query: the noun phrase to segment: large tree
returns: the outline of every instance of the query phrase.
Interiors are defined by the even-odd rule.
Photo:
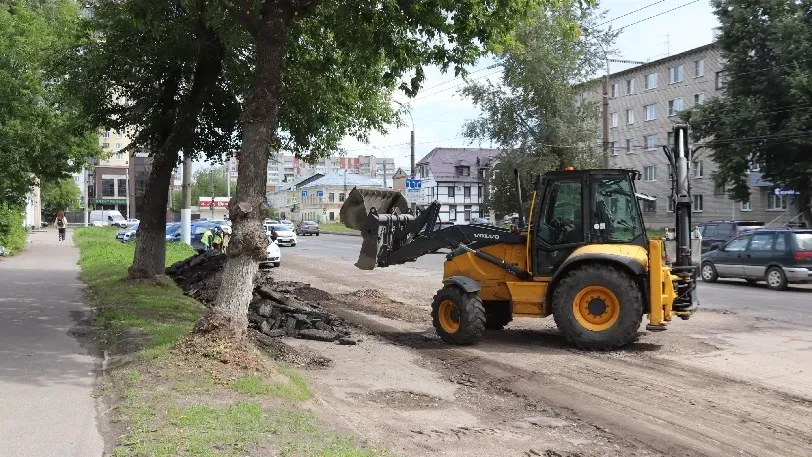
[[[150,278],[164,272],[166,211],[171,174],[177,164],[180,149],[187,154],[217,157],[234,147],[240,107],[234,85],[224,83],[224,68],[240,68],[237,55],[225,53],[233,36],[217,27],[219,12],[204,0],[182,0],[169,2],[158,0],[96,0],[91,5],[84,41],[66,63],[69,83],[82,100],[88,117],[97,124],[127,134],[132,140],[127,152],[145,151],[152,156],[152,166],[145,192],[144,204],[134,258],[128,275],[133,278]]]
[[[20,205],[36,177],[45,181],[56,180],[81,169],[89,157],[95,157],[99,152],[94,130],[76,110],[76,104],[70,92],[65,91],[52,64],[60,54],[73,46],[74,33],[79,26],[79,12],[74,1],[45,0],[36,2],[7,1],[0,8],[0,204]]]
[[[343,59],[324,59],[311,62],[327,75],[339,73],[348,69],[365,70],[366,91],[372,94],[391,88],[406,74],[412,77],[399,86],[407,95],[415,95],[424,78],[422,65],[437,64],[444,70],[454,66],[456,71],[473,62],[498,40],[505,38],[513,29],[515,20],[549,1],[498,0],[416,0],[408,2],[397,0],[354,0],[341,2],[326,0],[219,0],[252,39],[252,76],[245,98],[243,117],[243,141],[239,153],[238,190],[229,207],[234,230],[218,296],[207,328],[225,330],[228,336],[242,338],[247,328],[247,308],[252,296],[253,282],[259,260],[264,256],[266,239],[260,225],[268,210],[265,195],[266,169],[269,153],[282,149],[288,140],[297,137],[297,123],[283,124],[284,114],[293,101],[286,102],[287,79],[298,78],[291,63],[303,55],[312,55],[311,47],[329,50]],[[303,110],[302,115],[327,119],[336,116],[311,100],[321,93],[312,91],[296,103],[313,109]],[[380,120],[372,112],[368,124],[357,123],[356,133],[361,134]]]
[[[40,181],[42,214],[50,218],[54,218],[59,211],[69,211],[79,208],[80,202],[81,191],[72,178],[63,178],[58,180]]]
[[[800,194],[794,197],[797,207],[804,215],[808,224],[812,224],[812,212],[809,205],[812,187],[812,113],[809,109],[812,102],[812,1],[793,2],[782,0],[714,0],[712,4],[722,27],[717,42],[725,62],[723,94],[684,114],[692,127],[694,140],[703,142],[709,147],[718,166],[715,183],[728,187],[731,198],[747,202],[750,197],[747,172],[756,163],[763,172],[763,178],[778,187],[795,190]]]
[[[581,100],[580,93],[588,91],[595,75],[604,68],[605,51],[611,48],[616,33],[596,26],[596,21],[601,17],[590,7],[583,8],[579,2],[567,0],[560,9],[540,11],[518,27],[512,40],[496,56],[496,66],[502,70],[499,82],[476,82],[468,84],[461,92],[483,111],[480,117],[466,123],[462,133],[470,139],[493,144],[504,150],[497,166],[489,176],[488,208],[500,216],[517,211],[514,169],[519,169],[521,173],[524,201],[528,203],[535,174],[568,166],[590,168],[600,165],[599,108],[597,101]]]

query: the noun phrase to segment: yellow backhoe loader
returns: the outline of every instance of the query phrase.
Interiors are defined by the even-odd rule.
[[[676,126],[674,148],[663,147],[672,167],[672,191],[675,204],[677,254],[672,265],[664,265],[663,240],[647,238],[634,183],[641,176],[637,170],[602,169],[590,170],[564,170],[547,173],[536,180],[527,224],[520,209],[518,227],[506,229],[488,225],[457,225],[435,230],[441,204],[433,202],[417,214],[411,214],[404,198],[396,191],[362,191],[354,188],[341,210],[342,223],[362,231],[363,245],[356,266],[365,270],[408,262],[443,247],[451,249],[445,260],[441,289],[436,293],[432,306],[432,322],[442,340],[454,344],[472,344],[488,329],[501,329],[515,317],[544,317],[552,315],[561,333],[572,345],[589,350],[614,350],[635,340],[644,315],[648,314],[648,331],[664,330],[674,314],[686,320],[697,309],[696,269],[691,262],[690,227],[691,223],[690,166],[692,154],[688,148],[687,126]],[[520,195],[517,207],[523,208]]]

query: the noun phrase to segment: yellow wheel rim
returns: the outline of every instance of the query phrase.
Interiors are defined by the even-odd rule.
[[[584,288],[577,294],[573,301],[573,313],[577,321],[582,327],[592,331],[603,331],[612,327],[619,317],[620,311],[620,306],[617,298],[612,291],[602,286],[593,285]]]
[[[455,303],[450,300],[445,300],[439,304],[438,315],[439,323],[446,332],[452,334],[457,332],[460,326],[459,319],[459,312]]]

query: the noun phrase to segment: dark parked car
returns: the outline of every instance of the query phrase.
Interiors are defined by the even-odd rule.
[[[720,278],[742,278],[751,283],[765,280],[769,289],[784,290],[791,283],[812,283],[812,230],[784,229],[758,229],[750,232],[740,235],[722,246],[702,255],[701,274],[703,281],[713,282]]]
[[[708,252],[714,247],[718,247],[726,243],[740,234],[763,227],[764,222],[748,221],[710,221],[697,226],[702,234],[702,253]]]
[[[314,235],[318,236],[320,228],[316,222],[312,221],[302,221],[296,229],[296,235]]]

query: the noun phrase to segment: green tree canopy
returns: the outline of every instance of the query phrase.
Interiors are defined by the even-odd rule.
[[[99,153],[95,129],[78,112],[75,100],[70,92],[65,90],[61,76],[52,65],[59,56],[74,45],[74,34],[79,25],[79,12],[75,2],[67,0],[51,0],[34,2],[10,1],[0,7],[0,203],[20,204],[33,182],[32,173],[42,180],[56,180],[82,168],[89,157],[96,157]]]
[[[517,211],[514,169],[520,169],[524,200],[528,205],[535,174],[565,167],[590,168],[600,165],[599,108],[597,101],[582,100],[580,94],[599,84],[593,77],[602,69],[605,57],[604,50],[609,50],[616,36],[615,32],[600,29],[595,23],[600,17],[591,7],[582,7],[580,2],[567,1],[560,9],[539,11],[535,16],[519,25],[510,43],[496,54],[496,66],[502,70],[499,83],[475,82],[467,85],[461,92],[482,110],[482,116],[466,123],[462,134],[472,140],[494,144],[504,150],[497,169],[490,176],[489,181],[493,191],[488,193],[487,206],[500,216]]]
[[[778,187],[795,190],[801,194],[795,198],[798,207],[804,214],[808,223],[812,224],[809,200],[812,190],[812,115],[809,109],[812,104],[812,24],[809,1],[791,2],[783,0],[713,0],[712,5],[721,24],[721,33],[716,40],[726,65],[722,96],[709,100],[698,108],[685,112],[683,118],[689,121],[694,139],[708,145],[718,166],[715,183],[728,187],[731,198],[741,201],[750,200],[747,171],[754,164],[760,165],[764,178]]]
[[[41,182],[41,196],[42,214],[50,218],[55,216],[60,211],[71,211],[79,208],[80,204],[81,191],[72,178],[63,178],[61,179]]]

